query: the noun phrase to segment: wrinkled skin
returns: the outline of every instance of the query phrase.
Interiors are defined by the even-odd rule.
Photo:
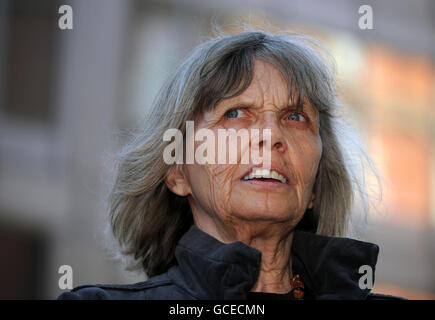
[[[237,130],[243,128],[249,129],[256,128],[261,130],[267,128],[271,129],[271,140],[260,139],[256,148],[271,147],[271,163],[262,165],[277,166],[288,179],[287,183],[275,183],[273,187],[264,183],[249,183],[241,179],[252,164],[194,164],[173,166],[166,181],[170,190],[178,195],[187,196],[191,207],[195,223],[201,229],[223,242],[228,243],[238,240],[262,251],[262,264],[259,278],[252,291],[287,293],[291,288],[290,283],[291,271],[288,267],[294,228],[302,218],[307,208],[311,208],[315,196],[312,191],[322,151],[322,144],[319,134],[319,116],[317,110],[305,100],[301,116],[295,116],[296,108],[287,91],[286,83],[277,69],[263,60],[255,59],[253,79],[249,87],[241,95],[221,101],[214,110],[208,111],[195,121],[195,131],[201,128],[207,128],[215,132],[217,149],[217,130],[233,128]],[[238,148],[238,158],[250,148],[254,147],[252,139],[249,143]],[[228,111],[235,108],[239,110],[228,117]],[[195,148],[202,143],[196,141]]]

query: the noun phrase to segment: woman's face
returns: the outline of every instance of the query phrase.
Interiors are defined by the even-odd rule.
[[[255,59],[253,79],[249,87],[241,95],[221,101],[214,110],[208,111],[195,121],[195,132],[204,127],[214,132],[216,154],[224,141],[218,141],[218,129],[247,129],[249,133],[253,129],[260,129],[260,139],[256,141],[250,139],[248,145],[237,145],[237,164],[218,163],[217,154],[215,164],[184,164],[178,175],[172,170],[166,183],[173,192],[188,197],[195,220],[201,219],[231,225],[254,221],[258,222],[283,223],[292,229],[299,222],[307,208],[312,206],[313,195],[312,191],[322,151],[322,144],[319,134],[319,116],[316,108],[305,101],[301,112],[297,111],[295,103],[290,99],[286,83],[277,69],[272,65],[260,59]],[[262,151],[268,147],[271,155],[269,163],[271,178],[255,176],[248,180],[250,173],[256,173],[256,169],[262,165],[242,164],[240,160],[243,153],[252,148]],[[262,129],[270,129],[270,139],[262,140],[261,135]],[[203,142],[195,142],[196,149]]]

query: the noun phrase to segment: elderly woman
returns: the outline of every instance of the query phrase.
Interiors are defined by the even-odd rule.
[[[62,294],[60,299],[251,299],[262,298],[285,299],[361,299],[387,297],[370,293],[379,247],[374,244],[341,237],[345,235],[354,197],[360,185],[354,183],[337,134],[338,119],[334,113],[337,106],[333,80],[325,63],[308,42],[299,37],[269,34],[261,31],[252,31],[213,39],[198,47],[178,69],[161,90],[152,108],[145,127],[121,153],[115,184],[110,197],[110,216],[111,228],[124,256],[132,257],[133,267],[142,269],[150,278],[144,282],[127,285],[84,285]],[[219,140],[219,131],[229,133],[231,129],[262,133],[232,146],[228,144],[231,133]],[[207,129],[207,161],[199,161],[197,156],[206,154],[200,140],[186,133],[188,124],[196,131]],[[169,154],[177,160],[168,163],[168,146],[175,143],[167,132],[178,132],[181,138]],[[225,151],[235,151],[237,161],[216,160]],[[241,156],[250,151],[257,151],[264,156],[242,162]]]

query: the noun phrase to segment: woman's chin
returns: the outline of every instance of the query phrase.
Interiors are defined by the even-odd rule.
[[[263,221],[266,222],[278,222],[293,221],[295,217],[295,214],[291,212],[291,210],[280,207],[272,208],[274,207],[263,208],[260,206],[256,206],[254,207],[246,207],[242,210],[238,210],[237,217],[242,220],[248,221],[259,222]]]
[[[240,185],[244,188],[245,192],[257,192],[255,193],[264,192],[272,193],[275,192],[281,192],[288,193],[290,185],[288,182],[281,182],[277,180],[273,179],[255,179],[251,180],[246,181],[242,180],[239,181]]]

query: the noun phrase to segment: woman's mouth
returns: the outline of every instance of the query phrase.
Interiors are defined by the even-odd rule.
[[[254,180],[252,181],[270,182],[275,183],[277,182],[285,184],[287,183],[287,179],[283,176],[274,170],[265,169],[259,168],[254,168],[251,173],[245,176],[240,180],[245,181],[249,181]]]

